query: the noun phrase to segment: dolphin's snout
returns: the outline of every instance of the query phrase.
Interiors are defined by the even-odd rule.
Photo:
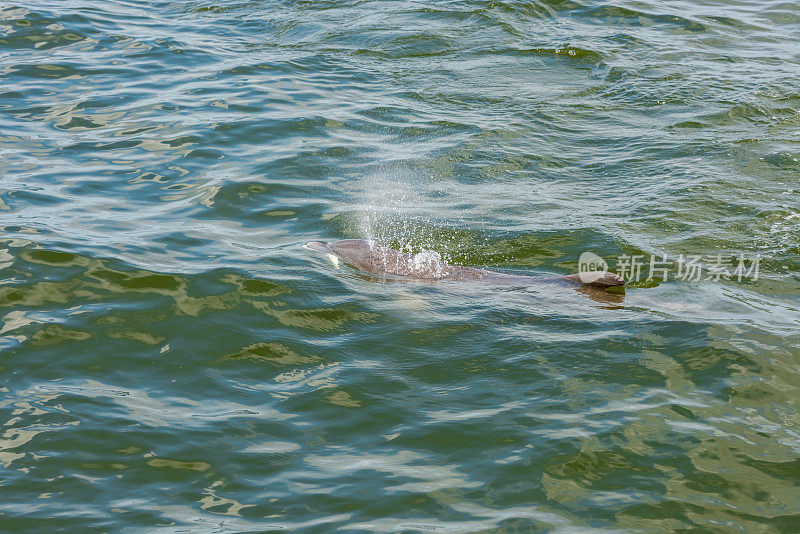
[[[336,268],[339,268],[339,257],[329,246],[324,243],[317,241],[312,241],[303,246],[304,248],[318,252],[323,254],[329,258]]]

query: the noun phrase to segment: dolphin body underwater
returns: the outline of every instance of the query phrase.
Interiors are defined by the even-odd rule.
[[[303,247],[327,255],[336,265],[341,260],[359,270],[384,277],[388,276],[421,280],[448,280],[473,281],[501,285],[525,286],[543,283],[561,283],[599,287],[622,286],[626,282],[617,274],[605,271],[596,271],[556,277],[531,276],[449,264],[442,261],[438,252],[426,251],[412,255],[365,240],[347,239],[324,244],[318,241],[309,242]]]

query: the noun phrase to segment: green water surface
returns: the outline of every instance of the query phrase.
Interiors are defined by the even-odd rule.
[[[288,1],[10,0],[0,6],[0,531],[9,532],[800,532],[800,3],[777,0],[554,0]],[[758,279],[638,277],[621,294],[598,293],[567,287],[505,287],[376,280],[301,248],[308,241],[366,237],[413,251],[434,250],[453,263],[533,274],[574,273],[581,252],[593,251],[614,267],[621,256],[760,258]]]

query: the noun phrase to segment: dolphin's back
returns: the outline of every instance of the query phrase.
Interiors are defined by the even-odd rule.
[[[438,253],[431,251],[425,251],[414,255],[383,246],[371,241],[349,239],[326,244],[319,242],[311,242],[305,247],[336,256],[359,270],[383,276],[389,275],[419,279],[428,279],[473,280],[506,285],[526,285],[544,282],[581,283],[588,283],[578,275],[572,275],[560,277],[538,277],[514,274],[449,264],[443,261]],[[624,280],[616,274],[606,272],[598,274],[589,284],[605,287],[624,284]]]
[[[399,276],[427,279],[451,278],[456,269],[465,268],[450,265],[442,261],[439,255],[431,251],[427,251],[413,255],[371,242],[362,240],[343,240],[328,244],[328,249],[348,263],[359,269],[370,273],[383,275],[387,274]]]

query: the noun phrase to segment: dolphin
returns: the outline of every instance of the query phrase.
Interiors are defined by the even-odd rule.
[[[493,284],[521,286],[543,283],[561,283],[599,287],[621,286],[625,284],[624,280],[617,274],[605,271],[597,271],[554,277],[531,276],[449,264],[443,261],[438,253],[431,251],[424,251],[413,255],[380,245],[372,241],[348,239],[327,243],[313,241],[306,244],[305,248],[327,255],[336,266],[340,260],[359,270],[384,277],[389,276],[422,280],[452,280],[475,281]]]

